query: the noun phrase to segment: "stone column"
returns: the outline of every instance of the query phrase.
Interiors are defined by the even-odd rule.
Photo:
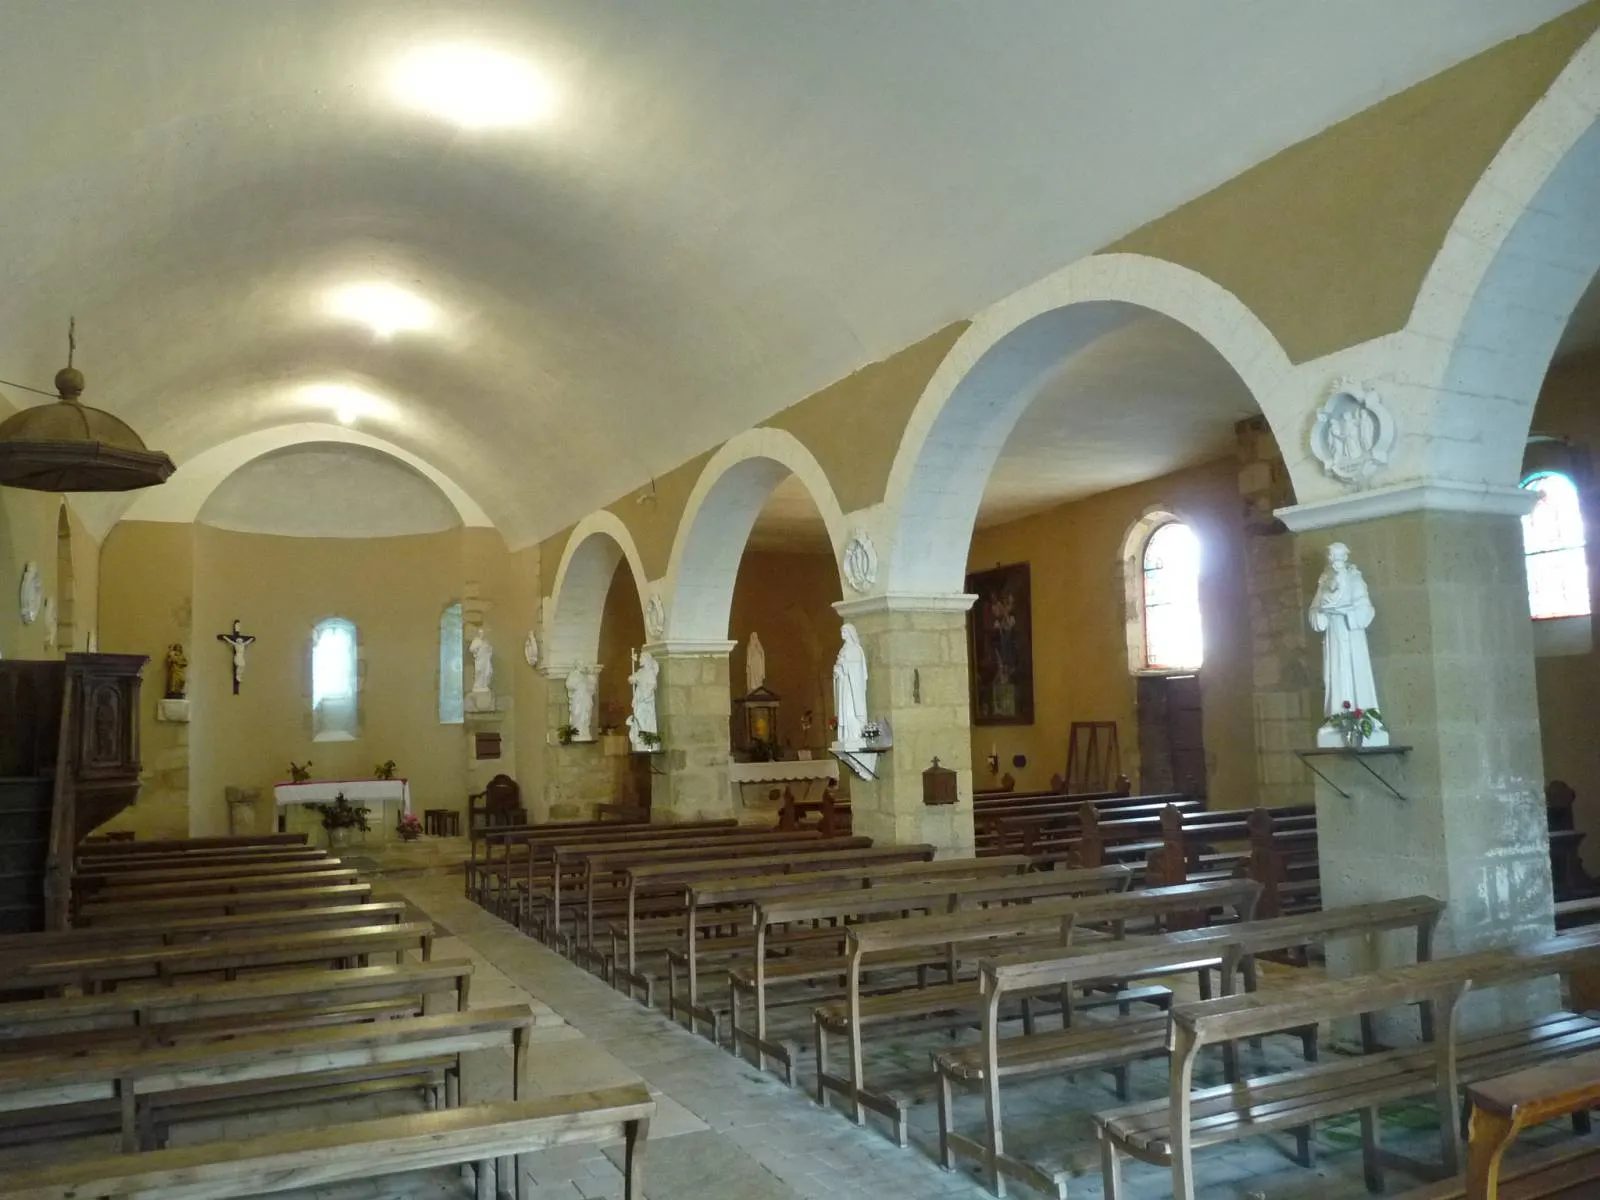
[[[1311,598],[1299,561],[1296,542],[1275,511],[1293,502],[1292,486],[1279,446],[1264,417],[1256,416],[1235,425],[1240,494],[1244,502],[1244,563],[1250,622],[1253,687],[1252,698],[1257,764],[1258,794],[1263,805],[1310,804],[1313,799],[1312,779],[1294,752],[1304,746],[1307,721],[1316,722],[1321,701],[1321,682],[1305,614]]]
[[[565,680],[572,666],[546,664],[539,669],[545,680],[545,784],[543,797],[529,801],[531,808],[530,817],[536,821],[590,819],[595,815],[595,804],[616,801],[615,767],[604,757],[600,740],[561,744],[560,730],[570,722]],[[601,668],[596,664],[588,669],[598,672]]]
[[[940,857],[970,856],[976,851],[973,824],[970,710],[966,614],[975,597],[957,594],[879,597],[836,603],[834,609],[857,629],[868,659],[868,716],[890,722],[893,749],[877,757],[875,781],[849,776],[854,831],[881,845],[927,843],[936,846]],[[959,803],[953,806],[924,805],[922,773],[934,760],[958,773]]]
[[[1517,510],[1527,506],[1493,492],[1474,502],[1501,512],[1405,511],[1355,523],[1323,525],[1314,505],[1283,511],[1292,529],[1322,526],[1297,538],[1307,587],[1324,564],[1327,544],[1342,540],[1364,576],[1378,615],[1368,634],[1379,694],[1393,743],[1410,751],[1356,759],[1338,756],[1313,758],[1333,782],[1316,784],[1323,903],[1329,907],[1429,893],[1448,903],[1435,948],[1440,955],[1533,940],[1552,931],[1552,897],[1531,633]],[[1470,996],[1464,1018],[1473,1026],[1504,1024],[1552,1009],[1558,998],[1553,980]],[[1347,946],[1329,964],[1343,974],[1410,954],[1393,941],[1381,949]],[[1398,797],[1365,772],[1368,766],[1395,787]],[[1306,723],[1302,746],[1315,743],[1315,723]],[[1323,506],[1326,512],[1354,507],[1360,499]]]
[[[657,772],[652,779],[652,821],[670,822],[741,817],[731,797],[729,784],[731,697],[729,674],[729,653],[735,643],[719,642],[663,642],[646,646],[661,667],[657,691],[657,715],[663,750],[651,758]]]

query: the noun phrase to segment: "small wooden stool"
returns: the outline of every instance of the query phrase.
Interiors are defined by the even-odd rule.
[[[440,831],[442,836],[460,837],[460,813],[454,810],[443,810],[440,814]]]
[[[443,835],[444,818],[448,815],[448,811],[443,809],[425,809],[424,814],[424,833],[431,835]]]

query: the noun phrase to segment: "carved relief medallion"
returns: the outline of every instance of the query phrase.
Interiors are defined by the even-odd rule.
[[[845,547],[842,559],[842,570],[846,583],[856,592],[867,592],[876,581],[878,569],[878,556],[869,534],[864,530],[858,529],[852,533]]]
[[[658,592],[652,590],[646,605],[645,614],[646,631],[652,639],[659,639],[665,631],[665,611],[663,602]]]
[[[1318,414],[1310,435],[1310,449],[1329,474],[1347,483],[1365,483],[1387,466],[1396,434],[1394,422],[1376,391],[1351,379],[1338,379]]]

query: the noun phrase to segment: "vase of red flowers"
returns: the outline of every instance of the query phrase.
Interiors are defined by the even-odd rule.
[[[1383,716],[1376,707],[1364,708],[1354,706],[1350,701],[1344,701],[1340,710],[1328,716],[1323,724],[1334,729],[1341,735],[1345,748],[1360,749],[1377,728],[1383,725]]]

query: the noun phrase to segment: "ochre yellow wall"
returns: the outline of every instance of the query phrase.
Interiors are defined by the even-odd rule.
[[[509,591],[508,614],[498,622],[503,631],[500,669],[511,673],[515,717],[512,737],[515,750],[515,774],[526,802],[545,793],[545,681],[539,671],[527,665],[521,643],[528,632],[540,629],[541,567],[538,547],[532,546],[506,554],[506,574]]]
[[[766,659],[766,687],[780,697],[778,732],[780,745],[798,750],[808,745],[821,755],[828,737],[827,719],[833,710],[831,670],[840,645],[840,619],[831,605],[841,599],[838,570],[830,554],[748,551],[742,558],[736,581],[730,617],[730,638],[738,642],[730,657],[731,696],[736,699],[747,693],[746,652],[751,631],[759,633]],[[814,714],[809,736],[801,732],[801,716],[809,708]]]
[[[610,728],[621,732],[631,709],[632,693],[628,678],[632,670],[631,653],[644,645],[646,639],[642,611],[635,582],[626,563],[620,561],[605,600],[600,633],[598,661],[602,668],[596,692],[596,729]]]
[[[1109,250],[1146,254],[1190,267],[1231,291],[1273,331],[1293,361],[1308,360],[1400,329],[1408,319],[1424,277],[1468,195],[1517,125],[1600,23],[1600,0],[1593,0],[1537,30],[1493,47],[1286,150],[1114,243]]]
[[[1139,784],[1135,679],[1129,671],[1121,546],[1130,528],[1153,506],[1166,507],[1190,520],[1204,545],[1202,603],[1206,645],[1202,682],[1204,731],[1211,805],[1222,809],[1257,804],[1251,689],[1251,652],[1236,464],[1230,457],[977,532],[969,558],[969,571],[1027,561],[1031,573],[1035,723],[1030,726],[974,726],[972,735],[975,787],[997,786],[984,761],[992,746],[998,750],[1001,774],[1012,773],[1021,789],[1047,787],[1053,774],[1065,772],[1069,731],[1072,721],[1115,720],[1118,726],[1122,771]],[[1027,755],[1028,765],[1020,770],[1010,764],[1017,753]]]

